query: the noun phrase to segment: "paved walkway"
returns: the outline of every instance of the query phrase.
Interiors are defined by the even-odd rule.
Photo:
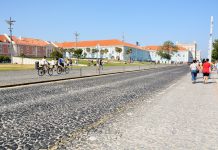
[[[202,78],[198,78],[198,82],[196,84],[192,84],[190,74],[187,75],[167,89],[152,98],[141,101],[139,105],[131,107],[126,112],[111,120],[98,129],[85,134],[78,139],[70,142],[64,146],[68,149],[115,149],[119,150],[152,149],[196,149],[201,150],[209,149],[213,150],[218,149],[218,74],[213,74],[208,84],[203,84]]]

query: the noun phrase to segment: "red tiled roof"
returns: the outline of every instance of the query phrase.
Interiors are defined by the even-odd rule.
[[[25,45],[42,46],[45,46],[49,44],[45,41],[39,39],[27,38],[22,38],[24,37],[20,38],[18,38],[14,36],[12,38],[13,40],[16,44]]]
[[[139,49],[143,50],[145,50],[140,47],[136,45],[120,41],[120,40],[113,39],[111,40],[102,40],[86,41],[81,41],[77,42],[77,47],[95,47],[98,45],[103,46],[126,46]],[[76,42],[64,42],[62,43],[55,43],[58,47],[67,48],[69,48],[76,47]]]
[[[3,35],[0,35],[0,42],[8,42],[7,38]]]
[[[144,46],[146,47],[142,47],[146,50],[156,50],[154,51],[159,50],[160,50],[161,46]],[[184,50],[188,50],[186,48],[179,46],[178,47],[179,52],[180,51]]]
[[[147,46],[143,47],[145,50],[159,50],[160,48],[160,46]]]

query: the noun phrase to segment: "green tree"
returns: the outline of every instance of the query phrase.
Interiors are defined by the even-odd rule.
[[[171,41],[168,41],[164,42],[164,43],[160,48],[160,50],[162,50],[168,53],[169,54],[173,54],[173,52],[177,52],[178,50],[178,46],[177,46]]]
[[[160,50],[157,52],[157,56],[158,54],[161,58],[162,60],[163,58],[169,60],[171,59],[171,55],[170,54],[165,52],[166,51]]]
[[[23,59],[25,56],[25,54],[23,53],[21,53],[20,56],[22,59],[22,65],[23,63]]]
[[[76,49],[72,48],[67,51],[70,53],[71,53],[71,58],[73,54],[74,54],[75,50]]]
[[[87,57],[87,53],[85,52],[84,51],[83,57],[86,58]]]
[[[108,49],[104,49],[104,53],[106,54],[110,51]]]
[[[54,49],[52,53],[51,52],[50,56],[55,59],[56,58],[62,58],[63,56],[62,52],[59,50],[58,49]]]
[[[218,39],[216,39],[213,43],[212,57],[212,61],[214,61],[218,60]]]
[[[162,58],[164,58],[168,60],[170,60],[172,56],[173,54],[174,56],[174,53],[178,51],[178,47],[172,42],[170,41],[165,41],[167,42],[163,42],[165,43],[160,47],[158,53],[157,51],[157,55],[158,55]]]
[[[98,52],[99,50],[94,48],[93,50],[92,48],[92,52],[93,54]]]
[[[94,48],[92,50],[92,57],[94,57],[96,53],[100,52],[99,51],[98,49]]]
[[[86,48],[86,52],[90,53],[91,51],[91,49],[90,48]]]
[[[101,49],[100,52],[100,53],[102,56],[105,52],[105,50]]]
[[[126,51],[126,55],[127,54],[129,58],[129,62],[131,63],[131,60],[130,55],[132,52],[132,48],[128,48]]]
[[[80,58],[81,58],[83,50],[81,49],[76,49],[74,52],[74,56],[79,59]]]
[[[122,52],[122,48],[116,47],[115,46],[115,50],[118,54],[119,52],[119,60],[120,58],[120,53]]]

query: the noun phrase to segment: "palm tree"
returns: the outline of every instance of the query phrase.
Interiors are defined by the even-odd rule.
[[[104,50],[105,54],[106,54],[110,51],[107,49]]]
[[[99,50],[94,48],[93,50],[92,48],[92,53],[93,55],[99,52]]]
[[[100,51],[100,57],[102,58],[105,52],[104,48],[103,50],[102,48]]]
[[[23,65],[23,60],[25,56],[25,54],[23,53],[21,53],[20,56],[22,59],[22,63]]]
[[[105,48],[104,51],[103,55],[104,54],[106,54],[110,51],[109,50]]]
[[[90,48],[86,48],[86,52],[90,53],[91,49]]]
[[[132,52],[132,48],[128,48],[126,52],[126,54],[129,56],[129,60],[131,64],[131,59],[130,55]]]
[[[75,51],[74,47],[73,49],[72,47],[70,50],[69,48],[69,51],[71,54],[72,57]]]
[[[122,48],[116,47],[115,46],[115,50],[118,54],[119,52],[119,60],[120,58],[120,53],[122,52]]]

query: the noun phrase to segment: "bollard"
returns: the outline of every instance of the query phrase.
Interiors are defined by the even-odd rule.
[[[80,78],[82,75],[82,66],[80,69]]]
[[[139,69],[140,71],[140,67],[139,65]]]

